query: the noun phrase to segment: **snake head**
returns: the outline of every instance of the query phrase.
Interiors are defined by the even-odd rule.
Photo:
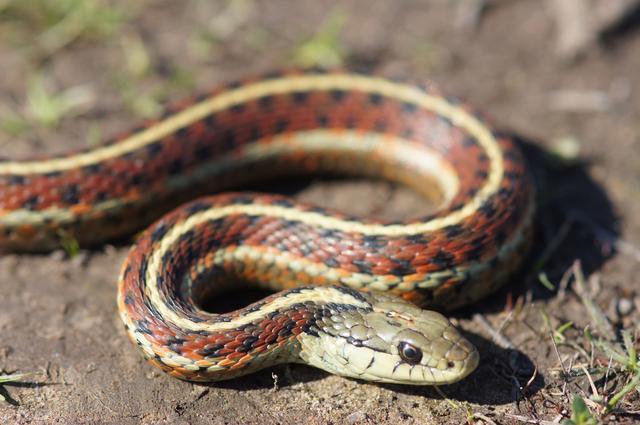
[[[469,375],[478,366],[479,354],[475,347],[461,335],[457,329],[442,315],[433,311],[423,310],[399,298],[376,293],[369,293],[364,295],[371,308],[336,309],[330,312],[317,324],[320,331],[316,337],[307,336],[300,339],[302,347],[301,356],[305,362],[335,374],[361,379],[379,382],[418,385],[437,385],[453,383]]]

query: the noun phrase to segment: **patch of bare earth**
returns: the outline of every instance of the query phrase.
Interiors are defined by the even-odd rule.
[[[33,377],[1,386],[0,423],[357,424],[398,423],[554,423],[571,416],[574,395],[584,399],[591,414],[610,424],[640,421],[637,389],[627,392],[610,412],[604,407],[635,375],[611,362],[612,355],[595,346],[598,337],[623,348],[621,329],[630,329],[633,344],[640,311],[638,288],[640,227],[640,41],[631,13],[622,26],[608,27],[603,41],[598,42],[599,32],[573,53],[558,48],[558,37],[570,15],[558,20],[558,11],[536,0],[472,2],[479,8],[460,9],[459,2],[431,1],[216,1],[97,2],[123,13],[109,32],[87,31],[61,45],[51,44],[51,24],[15,1],[0,1],[0,156],[15,158],[87,146],[134,125],[142,116],[157,113],[157,105],[219,82],[297,62],[316,61],[370,68],[391,76],[430,79],[491,116],[496,125],[522,139],[540,187],[537,240],[528,268],[505,289],[478,305],[451,315],[479,348],[482,357],[479,369],[463,382],[440,389],[374,385],[336,377],[304,366],[283,366],[225,383],[205,387],[177,381],[146,364],[125,336],[115,310],[115,281],[128,247],[121,246],[80,253],[68,260],[63,252],[40,256],[9,255],[0,258],[0,371],[39,372]],[[390,217],[402,217],[424,208],[422,199],[409,191],[382,183],[354,181],[337,182],[313,179],[296,190],[296,197],[356,213]],[[73,105],[48,127],[30,105],[39,75],[47,93],[68,93]],[[611,328],[600,329],[584,303],[592,301],[607,315]],[[575,259],[586,274],[582,299],[575,290]],[[539,272],[546,274],[553,291],[539,282]],[[550,156],[543,150],[562,151],[564,159]]]

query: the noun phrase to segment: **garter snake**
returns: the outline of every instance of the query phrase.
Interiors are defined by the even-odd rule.
[[[420,309],[418,305],[449,309],[468,304],[497,289],[519,265],[530,240],[533,210],[532,189],[522,157],[512,140],[492,130],[472,109],[428,84],[416,85],[353,72],[308,70],[277,72],[222,86],[169,107],[163,115],[94,148],[44,158],[0,161],[0,249],[4,251],[43,251],[59,246],[62,237],[72,237],[84,246],[123,236],[156,220],[135,242],[122,267],[118,288],[118,308],[128,335],[150,362],[177,378],[199,381],[226,379],[282,362],[304,362],[336,374],[375,381],[415,384],[444,384],[462,379],[478,365],[479,353],[440,313]],[[352,216],[301,203],[285,196],[240,192],[193,198],[275,175],[321,172],[381,177],[403,183],[429,196],[439,192],[442,207],[428,216],[393,223]],[[199,308],[201,300],[237,284],[239,280],[280,292],[232,313],[214,314]]]

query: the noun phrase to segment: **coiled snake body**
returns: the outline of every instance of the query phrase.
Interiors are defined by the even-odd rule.
[[[221,87],[170,108],[163,116],[98,147],[51,158],[0,161],[0,249],[4,251],[44,251],[56,246],[69,237],[86,246],[131,233],[183,201],[247,181],[286,174],[325,172],[376,176],[404,183],[427,195],[440,191],[442,207],[431,215],[395,223],[359,218],[300,203],[287,197],[252,193],[230,193],[200,198],[183,205],[156,221],[137,241],[123,265],[118,287],[118,308],[128,334],[152,363],[174,376],[190,380],[223,380],[282,362],[304,362],[336,374],[376,381],[416,384],[444,384],[461,379],[477,367],[478,351],[441,315],[415,306],[434,306],[447,309],[470,303],[498,288],[518,266],[530,239],[533,205],[531,188],[521,155],[511,140],[492,131],[467,107],[428,85],[417,86],[357,73],[312,70],[270,74]],[[281,292],[234,312],[216,315],[198,308],[199,301],[241,280]]]

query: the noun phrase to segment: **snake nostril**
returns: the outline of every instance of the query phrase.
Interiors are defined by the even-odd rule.
[[[447,368],[453,368],[455,365],[456,364],[452,361],[448,361],[447,364]]]

